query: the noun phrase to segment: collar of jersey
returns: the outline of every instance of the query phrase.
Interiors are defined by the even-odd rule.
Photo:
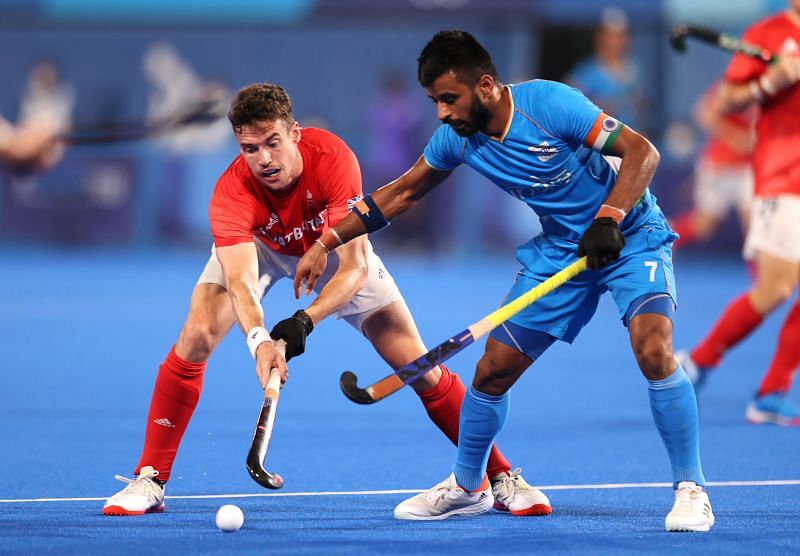
[[[506,124],[503,132],[499,138],[492,137],[486,134],[481,131],[478,132],[486,137],[490,140],[495,141],[501,143],[503,142],[511,127],[513,120],[515,112],[515,104],[513,95],[512,90],[510,85],[504,85],[504,88],[508,90],[511,103],[511,109],[510,113],[509,118]]]

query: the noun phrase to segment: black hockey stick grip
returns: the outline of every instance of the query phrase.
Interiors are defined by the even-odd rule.
[[[268,472],[265,468],[264,463],[274,425],[279,397],[281,380],[280,373],[277,368],[273,368],[270,373],[269,381],[265,389],[263,402],[254,433],[252,442],[247,456],[246,465],[248,471],[253,480],[263,487],[271,489],[279,489],[283,487],[284,481],[280,474]],[[285,352],[285,342],[281,340],[276,343],[276,347],[283,355]]]

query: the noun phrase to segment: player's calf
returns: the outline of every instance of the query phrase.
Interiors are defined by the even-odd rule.
[[[146,513],[163,512],[165,508],[164,499],[164,486],[155,479],[159,472],[151,467],[147,466],[141,468],[140,473],[136,478],[130,479],[117,475],[117,479],[128,484],[125,488],[108,499],[103,508],[103,515],[142,515]]]

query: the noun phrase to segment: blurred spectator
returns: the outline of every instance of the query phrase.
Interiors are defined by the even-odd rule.
[[[72,118],[75,102],[74,87],[70,84],[62,81],[58,67],[52,60],[43,60],[33,65],[29,73],[27,84],[20,101],[19,121],[21,125],[49,129],[55,133],[64,133],[72,127]]]
[[[416,90],[411,90],[402,73],[389,69],[383,73],[380,89],[373,97],[367,109],[367,119],[368,139],[365,158],[365,191],[369,192],[400,175],[421,155],[425,140],[419,96]],[[430,227],[438,222],[428,217],[429,208],[421,206],[391,224],[404,231],[380,238],[380,242],[401,245],[405,248],[430,248],[429,240],[439,234],[431,233]]]
[[[606,112],[633,128],[642,131],[648,124],[644,120],[646,104],[646,97],[641,82],[641,75],[636,63],[629,55],[630,45],[630,37],[627,14],[617,7],[608,7],[602,11],[600,23],[595,34],[595,50],[594,55],[578,63],[566,77],[566,82],[579,89],[591,100]]]
[[[230,99],[230,93],[222,83],[212,80],[204,80],[199,77],[189,63],[181,57],[173,45],[160,41],[150,46],[145,53],[143,59],[143,72],[151,87],[148,101],[147,120],[150,122],[168,118],[185,111],[189,105],[207,101],[217,102],[227,107]],[[160,140],[174,153],[185,153],[216,150],[230,141],[230,127],[225,117],[212,124],[187,125]]]
[[[753,180],[751,164],[751,155],[754,144],[754,133],[753,126],[757,113],[755,105],[743,112],[724,115],[719,112],[716,103],[719,83],[715,83],[701,98],[695,107],[694,116],[699,127],[709,134],[709,139],[702,151],[694,170],[694,184],[693,207],[669,222],[671,226],[681,237],[677,244],[682,247],[701,241],[708,240],[718,228],[727,214],[733,209],[737,211],[742,230],[746,232],[749,221],[753,192]]]

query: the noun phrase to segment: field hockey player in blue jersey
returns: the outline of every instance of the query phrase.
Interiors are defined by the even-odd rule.
[[[670,459],[675,502],[665,521],[666,531],[708,531],[714,522],[700,461],[697,406],[693,386],[672,353],[672,322],[677,301],[670,250],[676,237],[648,189],[659,161],[659,153],[645,138],[593,104],[580,91],[555,81],[536,80],[510,85],[501,83],[488,51],[466,31],[441,31],[428,42],[418,60],[418,80],[435,106],[441,125],[431,138],[422,155],[409,171],[364,199],[359,207],[321,237],[299,261],[294,281],[295,293],[311,290],[327,264],[328,252],[359,235],[378,231],[445,180],[458,165],[467,164],[532,209],[540,218],[543,232],[516,249],[521,267],[507,297],[514,299],[584,255],[590,268],[492,331],[462,406],[457,455],[452,474],[444,482],[399,504],[394,513],[398,519],[429,520],[484,513],[492,507],[493,493],[486,475],[487,458],[494,439],[508,418],[511,386],[557,339],[571,343],[593,315],[601,295],[609,291],[617,306],[622,324],[628,329],[633,352],[647,383],[653,419]]]

